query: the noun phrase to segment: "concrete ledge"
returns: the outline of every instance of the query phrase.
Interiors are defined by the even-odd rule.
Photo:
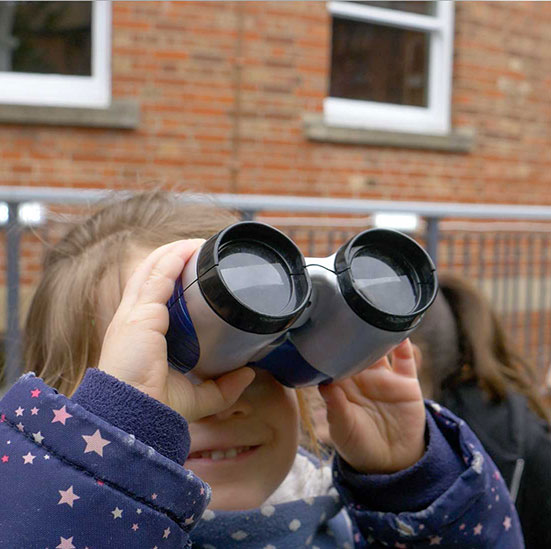
[[[17,105],[0,105],[0,124],[70,126],[127,129],[136,129],[140,122],[140,110],[139,105],[135,100],[120,99],[113,101],[111,105],[105,109],[84,108],[76,107],[52,107]]]
[[[473,129],[467,128],[457,129],[446,135],[437,135],[415,134],[391,131],[386,131],[334,126],[327,125],[321,115],[304,115],[303,120],[303,130],[306,137],[312,141],[362,145],[369,145],[389,147],[436,150],[460,153],[467,153],[473,150],[475,142],[475,133]]]

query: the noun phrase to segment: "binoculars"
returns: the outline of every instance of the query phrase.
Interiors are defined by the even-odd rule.
[[[168,303],[170,320],[167,335],[168,359],[171,366],[196,379],[213,378],[247,364],[266,369],[281,383],[290,387],[313,385],[349,376],[362,370],[386,354],[409,335],[433,301],[437,291],[435,267],[429,256],[413,239],[396,231],[376,228],[359,233],[339,248],[335,254],[324,258],[306,258],[290,238],[280,231],[264,223],[246,221],[233,224],[207,240],[188,261]]]

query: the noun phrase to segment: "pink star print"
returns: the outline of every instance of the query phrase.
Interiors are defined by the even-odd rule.
[[[5,414],[1,414],[0,419],[0,423],[6,422],[5,421],[5,416],[6,418]]]
[[[51,423],[59,422],[65,425],[67,419],[73,417],[73,416],[66,411],[66,406],[64,405],[63,407],[58,410],[53,410],[54,416],[54,418]]]
[[[399,549],[407,549],[407,547],[406,545],[399,542],[396,542],[394,547],[395,547]]]
[[[61,496],[60,500],[59,500],[58,504],[68,504],[72,508],[75,500],[80,499],[80,497],[73,492],[73,487],[72,485],[66,490],[57,490]]]
[[[24,464],[33,464],[33,460],[37,457],[33,455],[29,451],[27,455],[22,456],[23,460],[24,460]]]
[[[7,463],[9,460],[9,456],[7,455],[3,455],[1,459],[1,460],[3,463]]]
[[[74,536],[72,536],[69,538],[60,537],[60,544],[55,548],[58,549],[76,549],[72,542]]]
[[[31,397],[34,398],[38,398],[41,392],[41,390],[37,389],[35,389],[31,391]]]
[[[481,532],[483,528],[483,525],[480,523],[478,523],[474,528],[473,530],[473,534],[476,535],[481,535]]]
[[[103,448],[111,442],[102,438],[98,428],[93,435],[82,435],[82,437],[86,442],[86,447],[84,453],[94,452],[103,458]]]
[[[139,527],[137,523],[134,523],[131,528],[134,532],[137,531],[137,530]]]
[[[507,516],[506,516],[502,524],[503,524],[504,527],[507,532],[511,527],[511,517]]]

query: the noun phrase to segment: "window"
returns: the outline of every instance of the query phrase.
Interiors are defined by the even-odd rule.
[[[108,1],[79,2],[51,1],[0,1],[0,103],[49,106],[82,107],[107,107],[110,103],[110,41],[111,7]]]
[[[332,125],[427,134],[445,134],[450,132],[450,116],[453,28],[453,2],[435,1],[367,1],[363,2],[331,2],[327,5],[332,16],[332,44],[329,94],[324,103],[324,117],[327,124]]]

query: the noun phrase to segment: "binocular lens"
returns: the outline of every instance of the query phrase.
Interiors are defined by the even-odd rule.
[[[351,273],[358,291],[377,308],[391,314],[407,314],[414,310],[418,301],[418,293],[408,274],[412,269],[403,262],[399,262],[394,258],[382,256],[380,253],[376,253],[368,247],[364,247],[357,252],[351,262]]]
[[[245,305],[258,312],[271,315],[277,315],[286,310],[293,296],[290,273],[284,260],[272,249],[257,242],[241,240],[228,243],[219,250],[219,268],[221,276],[230,291]]]

